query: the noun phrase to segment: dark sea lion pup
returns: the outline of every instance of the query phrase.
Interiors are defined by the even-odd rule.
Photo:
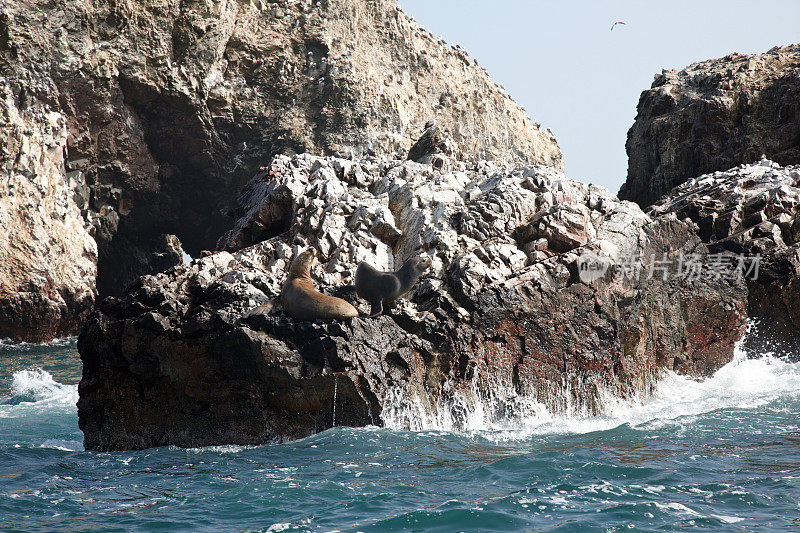
[[[290,266],[287,279],[278,298],[256,308],[245,315],[246,317],[258,314],[269,314],[279,304],[288,315],[299,321],[311,321],[317,319],[343,319],[357,317],[359,312],[350,304],[344,300],[321,293],[314,288],[310,275],[316,252],[313,248],[296,255]]]
[[[383,312],[384,304],[391,305],[395,300],[409,291],[423,274],[431,265],[431,259],[424,257],[415,257],[406,261],[397,272],[381,272],[363,261],[358,265],[355,276],[355,284],[357,295],[371,304],[371,317],[377,316]]]

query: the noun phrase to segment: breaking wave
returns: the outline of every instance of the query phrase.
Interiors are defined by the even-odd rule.
[[[77,337],[66,337],[62,338],[56,338],[43,343],[30,343],[22,341],[14,341],[9,338],[0,338],[0,349],[1,349],[10,353],[19,352],[24,352],[44,348],[54,348],[74,346],[77,340]]]
[[[22,409],[34,408],[60,408],[64,407],[74,409],[78,396],[77,385],[66,385],[56,382],[49,372],[39,369],[21,370],[13,373],[10,390],[11,396],[0,397],[0,418],[13,416]]]
[[[477,390],[445,390],[444,399],[432,406],[425,398],[408,395],[404,389],[393,389],[385,399],[382,417],[387,428],[395,430],[465,432],[497,441],[525,439],[535,435],[582,433],[608,430],[624,425],[643,430],[657,429],[666,425],[683,423],[688,418],[721,409],[752,409],[780,400],[800,397],[800,363],[769,355],[753,358],[738,347],[732,360],[709,378],[698,380],[668,372],[657,384],[652,394],[625,399],[601,392],[602,415],[593,416],[579,412],[565,415],[554,414],[534,398],[518,394],[513,387],[498,385]],[[0,396],[0,418],[14,418],[36,412],[74,412],[78,398],[77,385],[67,385],[57,382],[50,373],[40,368],[14,371],[9,395]]]
[[[649,430],[672,424],[679,424],[687,418],[726,408],[755,408],[783,398],[797,398],[800,394],[800,364],[770,355],[751,358],[738,346],[733,359],[709,378],[698,380],[668,372],[658,383],[651,395],[623,399],[601,392],[602,415],[594,416],[582,414],[554,415],[542,404],[532,398],[518,395],[512,387],[496,386],[487,391],[460,391],[445,395],[446,399],[433,406],[416,396],[409,396],[403,389],[395,389],[387,395],[383,417],[388,428],[418,431],[461,431],[478,434],[492,440],[517,440],[536,435],[592,432],[608,430],[626,424],[635,429]]]

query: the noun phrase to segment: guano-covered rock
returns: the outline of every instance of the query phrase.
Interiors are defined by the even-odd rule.
[[[241,195],[235,227],[221,238],[217,253],[142,279],[123,297],[103,300],[78,339],[85,372],[80,384],[79,421],[87,449],[108,450],[167,445],[253,444],[299,438],[338,424],[463,428],[476,412],[493,421],[511,421],[536,405],[558,412],[601,413],[605,395],[624,396],[647,393],[666,368],[696,376],[708,375],[730,360],[745,323],[745,285],[740,278],[660,276],[616,276],[611,269],[587,279],[581,273],[581,258],[589,252],[617,265],[632,257],[707,256],[707,251],[688,224],[670,215],[652,219],[631,202],[621,202],[602,188],[572,181],[550,166],[531,166],[507,172],[488,162],[469,165],[443,156],[440,168],[408,161],[352,160],[301,155],[277,157],[252,179]],[[317,289],[349,300],[366,315],[370,307],[355,298],[352,283],[356,265],[363,260],[382,270],[391,270],[413,255],[424,254],[432,260],[432,270],[393,309],[376,318],[359,317],[345,322],[296,322],[283,314],[243,316],[279,293],[291,257],[309,246],[316,250],[319,263],[312,273]]]

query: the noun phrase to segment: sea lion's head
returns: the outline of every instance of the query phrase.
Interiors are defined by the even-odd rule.
[[[404,269],[408,269],[409,273],[411,273],[413,277],[417,278],[427,271],[431,267],[432,263],[431,258],[424,256],[416,256],[406,261],[406,262],[403,266]]]
[[[289,269],[289,277],[291,278],[304,277],[309,276],[316,254],[316,249],[311,248],[298,254],[293,260]]]

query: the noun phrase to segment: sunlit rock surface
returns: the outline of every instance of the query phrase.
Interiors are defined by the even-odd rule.
[[[480,405],[495,419],[510,418],[527,404],[542,405],[558,413],[597,413],[603,410],[603,397],[647,393],[666,369],[697,376],[706,376],[730,360],[745,323],[745,286],[740,278],[616,276],[611,269],[586,282],[579,272],[581,257],[589,250],[615,265],[633,257],[675,258],[680,254],[706,256],[707,250],[688,224],[670,215],[652,219],[631,202],[622,202],[602,188],[572,181],[550,166],[530,166],[508,171],[489,163],[467,164],[442,155],[440,168],[408,161],[351,160],[300,155],[276,157],[251,180],[240,196],[235,227],[220,239],[218,253],[143,279],[123,297],[103,301],[78,340],[85,373],[80,385],[79,417],[87,448],[107,450],[175,444],[180,446],[281,441],[305,436],[336,424],[420,427],[419,412],[463,428],[469,413],[465,406]],[[365,314],[370,306],[355,299],[352,275],[359,260],[389,271],[417,253],[432,258],[432,270],[394,309],[376,318],[359,317],[346,322],[296,322],[283,314],[242,316],[279,293],[292,256],[308,246],[317,249],[319,261],[312,273],[317,289],[350,300]]]
[[[790,355],[796,358],[800,348],[800,166],[783,167],[772,161],[764,159],[759,162],[696,177],[677,187],[651,209],[651,214],[675,213],[680,219],[689,218],[697,225],[699,237],[714,250],[726,251],[749,258],[759,257],[758,269],[748,276],[748,314],[757,321],[756,325],[759,335],[750,335],[752,341],[766,343],[762,350]]]
[[[68,136],[66,116],[38,107],[17,109],[11,91],[0,77],[0,213],[0,338],[37,342],[75,333],[94,305],[97,250],[85,213],[87,189],[81,172],[69,170],[63,158]]]
[[[4,109],[0,114],[2,136],[14,135],[14,143],[2,147],[4,157],[31,156],[51,127],[57,129],[50,166],[66,167],[67,173],[28,165],[30,188],[43,187],[26,195],[26,185],[17,187],[15,199],[9,199],[8,182],[19,179],[20,168],[1,168],[0,202],[63,204],[69,219],[48,212],[27,216],[34,265],[20,263],[13,268],[31,278],[69,266],[63,289],[44,278],[31,289],[44,295],[38,301],[18,292],[27,290],[14,281],[3,284],[3,301],[26,301],[30,316],[46,325],[9,324],[4,335],[19,329],[26,338],[46,337],[83,312],[96,286],[100,295],[120,295],[131,282],[150,271],[152,254],[160,252],[162,234],[175,234],[193,257],[210,248],[231,223],[228,213],[242,186],[275,154],[310,151],[323,154],[405,156],[428,120],[435,119],[471,157],[493,159],[505,164],[545,164],[561,168],[561,154],[550,131],[539,127],[466,53],[437,40],[408,18],[394,0],[254,1],[113,0],[54,2],[39,0],[4,0],[0,6],[0,79]],[[28,246],[15,229],[1,238],[17,249]],[[91,227],[96,246],[83,240]],[[53,254],[37,254],[36,249],[49,247]],[[21,304],[11,302],[8,308],[14,314]],[[59,191],[46,188],[60,179]],[[75,195],[77,207],[64,204]],[[83,209],[85,225],[76,213]],[[18,128],[17,114],[26,125]]]
[[[684,69],[664,71],[656,77],[651,88],[642,93],[635,122],[629,132],[626,146],[629,159],[627,180],[619,192],[621,198],[634,201],[643,207],[649,206],[677,185],[705,173],[726,170],[739,164],[749,164],[764,155],[782,165],[800,164],[800,44],[773,49],[764,54],[744,55],[735,53],[721,58],[696,63]]]

